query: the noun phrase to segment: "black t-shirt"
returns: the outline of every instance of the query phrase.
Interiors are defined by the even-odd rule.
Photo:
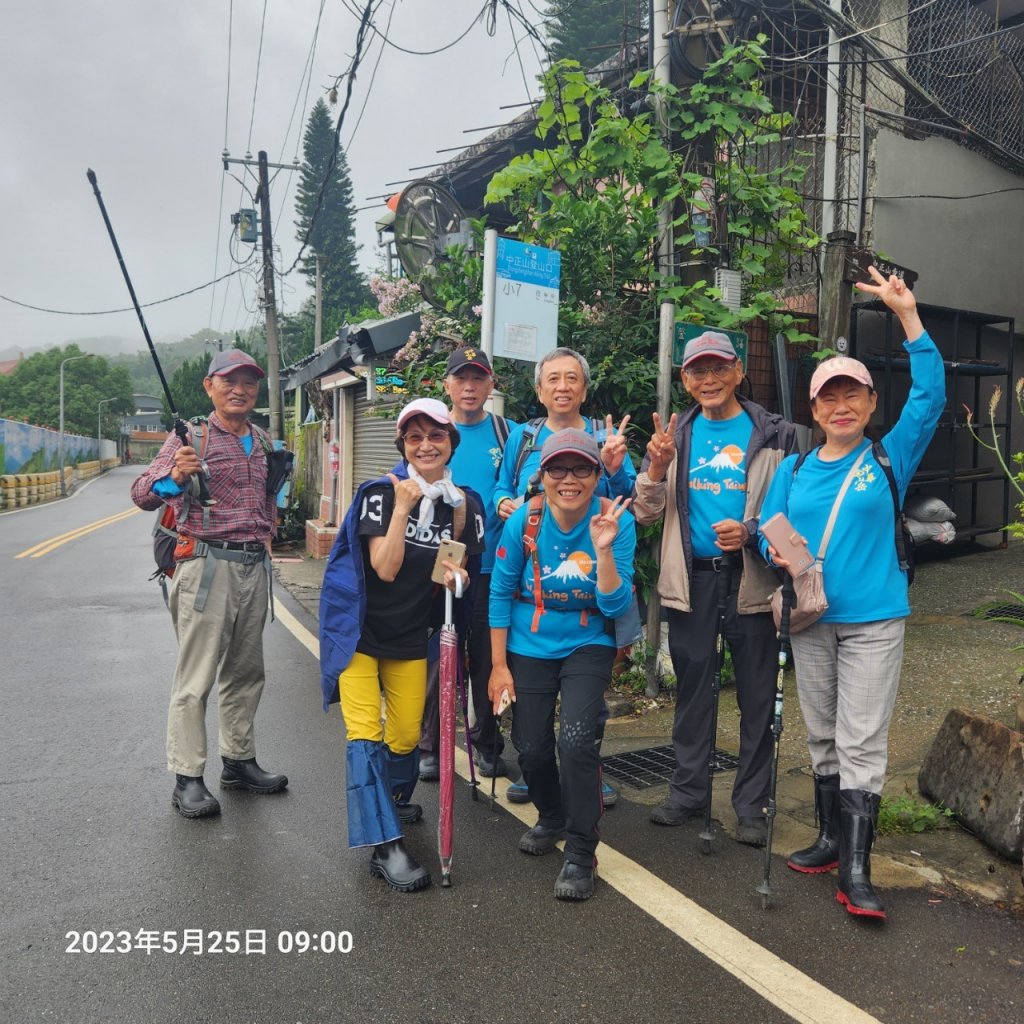
[[[359,512],[358,529],[362,544],[367,603],[365,623],[356,650],[377,658],[417,659],[426,658],[429,628],[440,626],[443,614],[443,590],[430,580],[438,547],[442,539],[453,539],[453,509],[441,500],[435,501],[433,519],[426,529],[418,531],[418,504],[411,512],[406,527],[405,550],[402,565],[393,583],[381,580],[372,567],[369,556],[368,538],[386,535],[394,507],[394,489],[389,483],[367,488]],[[468,494],[466,523],[460,541],[466,544],[468,555],[481,553],[484,546],[484,517],[479,503]]]

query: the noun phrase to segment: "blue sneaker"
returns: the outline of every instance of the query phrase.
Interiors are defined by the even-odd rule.
[[[508,785],[506,796],[509,802],[518,804],[530,802],[528,789],[525,780],[521,779]]]
[[[602,781],[602,799],[605,810],[614,807],[617,802],[619,794],[607,781]]]

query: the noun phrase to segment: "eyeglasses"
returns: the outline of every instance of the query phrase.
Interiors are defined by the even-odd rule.
[[[720,380],[726,378],[736,366],[736,361],[731,361],[727,362],[717,362],[709,366],[703,366],[685,370],[686,374],[695,381],[702,381],[706,379],[709,373],[713,374],[715,378]]]
[[[436,446],[449,440],[449,432],[439,429],[428,432],[426,435],[419,433],[407,433],[403,435],[403,439],[406,443],[415,447],[421,446],[425,440]]]
[[[571,465],[560,465],[544,467],[544,472],[550,476],[553,480],[561,480],[566,478],[571,473],[576,479],[585,479],[593,474],[597,468],[589,464],[578,463]]]

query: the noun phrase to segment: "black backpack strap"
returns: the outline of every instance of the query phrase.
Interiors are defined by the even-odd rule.
[[[890,459],[881,442],[873,442],[872,447],[872,455],[883,471],[889,485],[894,507],[895,535],[895,543],[900,569],[905,572],[910,572],[910,564],[906,545],[904,516],[899,499],[898,489]]]
[[[492,412],[488,414],[490,421],[500,452],[495,467],[495,478],[497,481],[504,456],[504,452],[510,433],[510,428],[508,420]]]
[[[534,449],[537,435],[546,417],[541,417],[530,420],[527,424],[526,428],[520,436],[519,447],[516,453],[513,472],[513,486],[517,494],[521,491],[520,480],[521,472],[527,458]]]

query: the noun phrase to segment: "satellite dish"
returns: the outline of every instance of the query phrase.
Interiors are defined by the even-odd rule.
[[[432,181],[424,179],[413,182],[402,191],[395,210],[394,231],[396,248],[403,269],[408,277],[418,282],[424,297],[431,305],[436,305],[433,281],[437,264],[444,259],[446,248],[455,245],[471,246],[472,238],[469,222],[455,197],[446,189]]]

